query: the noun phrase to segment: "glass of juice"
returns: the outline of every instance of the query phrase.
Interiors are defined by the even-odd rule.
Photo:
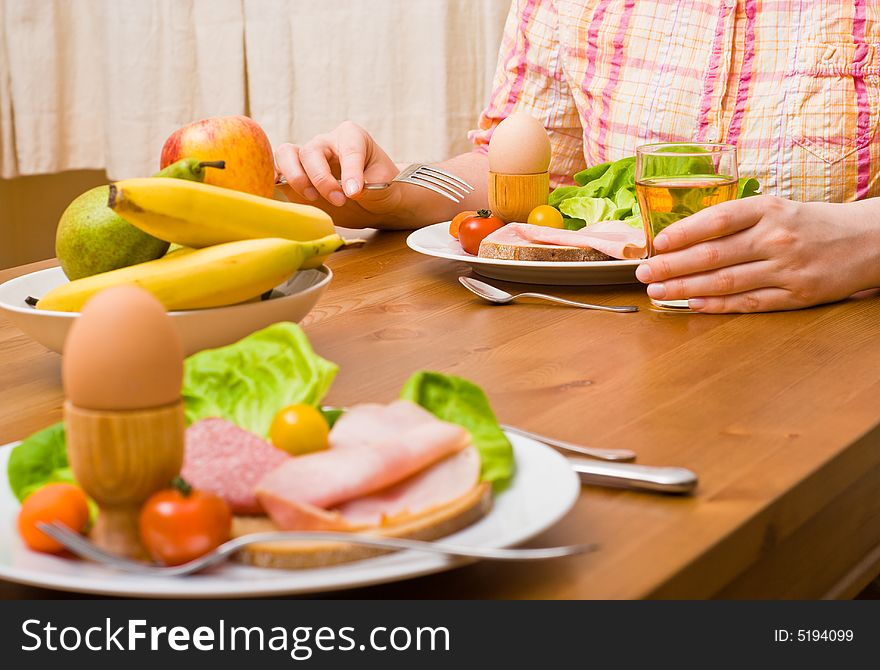
[[[635,182],[638,202],[647,240],[648,257],[656,255],[653,243],[655,236],[671,224],[710,206],[736,197],[738,180],[736,149],[733,145],[710,143],[657,143],[637,147]],[[652,298],[651,303],[659,310],[689,311],[687,300],[656,300]]]

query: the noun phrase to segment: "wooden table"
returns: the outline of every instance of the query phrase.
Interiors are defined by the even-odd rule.
[[[420,256],[404,247],[404,234],[375,235],[366,248],[339,253],[329,262],[337,277],[304,326],[316,350],[342,367],[327,401],[341,405],[367,400],[391,400],[412,371],[428,368],[467,376],[486,389],[501,420],[530,430],[599,447],[636,449],[641,463],[685,466],[699,473],[701,483],[696,496],[687,499],[585,487],[573,512],[533,544],[596,541],[603,547],[597,554],[543,564],[477,564],[439,575],[342,593],[343,597],[420,598],[557,598],[852,597],[880,572],[880,300],[873,296],[794,313],[729,316],[667,314],[650,311],[642,286],[560,288],[557,294],[599,302],[636,303],[645,309],[637,314],[608,314],[533,303],[496,307],[481,303],[454,281],[467,266]],[[0,318],[0,444],[21,438],[61,417],[60,359]],[[0,597],[58,597],[57,593],[0,582]],[[46,262],[0,272],[0,281],[50,265]]]

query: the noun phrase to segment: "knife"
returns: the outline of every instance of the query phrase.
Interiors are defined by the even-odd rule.
[[[578,474],[583,484],[659,493],[680,494],[692,494],[698,483],[698,477],[693,471],[680,467],[639,465],[628,463],[617,463],[581,458],[568,458],[567,460]]]

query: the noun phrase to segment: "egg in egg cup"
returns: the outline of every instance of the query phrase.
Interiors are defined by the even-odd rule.
[[[490,140],[488,153],[489,165],[488,198],[491,211],[506,222],[526,222],[532,209],[537,206],[547,204],[549,192],[549,169],[551,154],[549,137],[544,127],[537,119],[523,112],[518,112],[506,118],[495,129]]]

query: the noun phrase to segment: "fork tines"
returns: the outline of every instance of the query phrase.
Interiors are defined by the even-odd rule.
[[[427,164],[415,164],[410,166],[394,180],[420,186],[433,191],[457,203],[461,202],[474,188],[464,180],[446,171]]]

